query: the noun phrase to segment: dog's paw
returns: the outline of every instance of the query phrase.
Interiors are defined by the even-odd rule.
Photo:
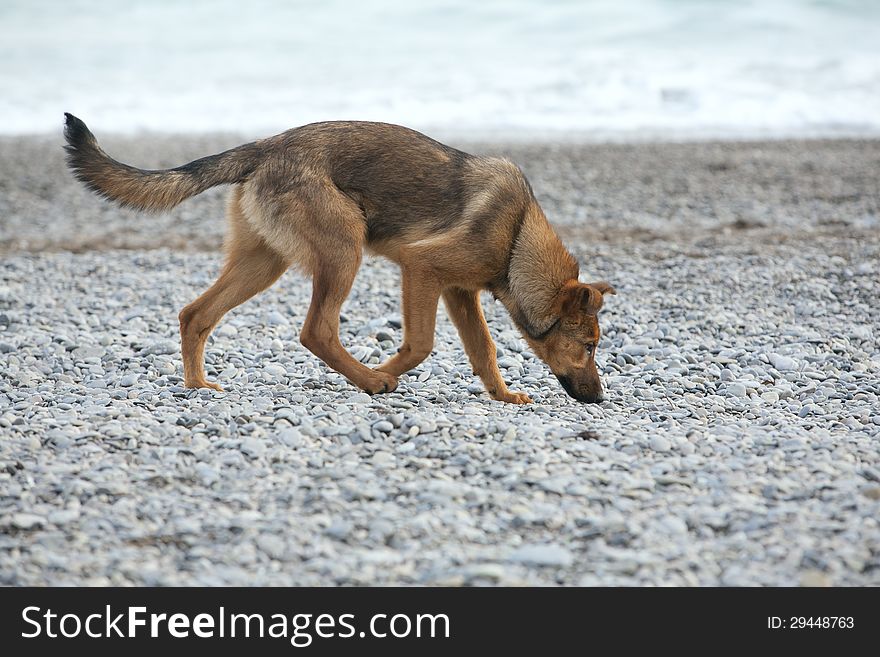
[[[369,394],[389,393],[395,390],[398,384],[398,379],[396,376],[376,370],[374,370],[374,375],[366,384],[361,386],[363,390]]]
[[[499,401],[507,403],[518,404],[527,404],[532,403],[532,399],[525,393],[506,391],[506,392],[494,395],[494,398]]]
[[[205,388],[212,389],[219,392],[223,392],[223,388],[219,384],[205,380],[200,380],[198,381],[186,382],[184,387],[191,388]]]

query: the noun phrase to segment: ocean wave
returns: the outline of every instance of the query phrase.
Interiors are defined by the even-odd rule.
[[[670,0],[543,2],[537,0],[421,2],[292,2],[215,0],[210,2],[75,0],[66,3],[8,0],[0,5],[0,133],[38,133],[57,129],[63,110],[78,113],[103,132],[232,132],[261,134],[312,121],[343,118],[390,121],[444,134],[639,137],[783,136],[880,133],[880,3],[854,0],[676,1]]]

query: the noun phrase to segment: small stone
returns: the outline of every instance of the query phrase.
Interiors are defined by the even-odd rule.
[[[495,582],[503,580],[506,576],[506,569],[502,564],[492,563],[478,563],[466,567],[463,571],[463,575],[469,580],[476,579],[483,579],[495,581]]]
[[[793,437],[782,442],[780,446],[783,450],[788,451],[796,451],[800,450],[805,449],[807,445],[806,441],[799,437]]]
[[[303,437],[300,431],[294,428],[287,428],[289,429],[284,429],[278,432],[277,436],[279,441],[289,448],[296,449],[300,447],[303,443]]]
[[[33,528],[41,527],[46,523],[46,519],[42,516],[29,513],[14,513],[11,519],[11,525],[16,528],[24,530],[35,529]]]
[[[880,486],[876,486],[872,487],[869,487],[862,490],[863,494],[870,499],[875,500],[880,500]]]
[[[804,418],[811,414],[821,414],[821,408],[814,404],[805,404],[798,413],[798,417]]]
[[[649,352],[649,348],[645,345],[633,343],[625,345],[622,349],[622,353],[632,356],[646,356]]]
[[[255,541],[258,548],[270,557],[277,560],[283,559],[286,556],[287,548],[285,541],[279,536],[272,534],[260,534]]]
[[[876,482],[880,483],[880,472],[876,469],[869,466],[866,466],[861,469],[860,474],[867,480]]]
[[[268,314],[267,320],[268,324],[272,326],[283,326],[289,324],[289,320],[284,315],[277,311],[273,311]]]
[[[351,351],[351,355],[357,360],[363,363],[366,363],[372,355],[372,348],[361,346],[355,348]]]
[[[105,349],[101,347],[87,346],[82,346],[74,349],[72,353],[73,356],[78,359],[93,358],[101,358],[105,353]]]
[[[240,451],[254,458],[258,458],[264,454],[266,450],[266,446],[264,442],[255,438],[250,437],[243,440],[243,441],[240,447]]]
[[[218,470],[204,463],[199,463],[195,465],[195,470],[204,485],[210,486],[220,480],[220,474]]]
[[[688,527],[685,521],[679,517],[675,516],[667,516],[660,521],[661,527],[670,534],[679,535],[687,534],[688,530]]]
[[[131,373],[124,376],[120,379],[119,384],[122,387],[131,387],[137,384],[139,377],[139,375]]]
[[[276,378],[285,377],[287,376],[287,372],[284,367],[276,363],[268,363],[263,367],[263,371],[268,374]]]
[[[48,521],[53,524],[58,525],[66,524],[77,520],[80,516],[80,511],[77,509],[62,509],[49,513],[48,517]]]
[[[800,585],[803,587],[829,587],[833,584],[831,578],[825,573],[819,570],[809,570],[802,573],[800,579]]]
[[[339,541],[345,541],[348,537],[353,529],[352,523],[342,520],[334,520],[325,530],[325,534]]]
[[[370,537],[381,542],[386,543],[390,537],[394,535],[395,531],[395,524],[386,519],[382,518],[377,518],[370,523],[368,529]]]
[[[372,464],[378,467],[389,467],[394,465],[396,461],[396,457],[392,453],[385,451],[377,451],[372,455]]]
[[[725,393],[729,396],[734,397],[745,397],[747,394],[747,390],[746,386],[741,383],[734,382],[727,386]]]
[[[381,420],[383,421],[376,422],[373,426],[374,429],[380,432],[385,433],[389,433],[394,430],[394,425],[390,422],[386,420]]]
[[[204,450],[208,448],[211,444],[209,439],[203,435],[200,434],[193,437],[190,447],[193,452],[199,452]],[[136,443],[135,445],[132,447],[136,447]]]
[[[671,445],[670,441],[666,438],[659,435],[654,435],[650,440],[650,446],[653,451],[662,452],[667,452],[671,450]]]
[[[530,544],[520,547],[508,556],[507,560],[511,562],[524,564],[534,566],[557,567],[569,567],[573,562],[573,557],[570,551],[561,546],[553,544]]]
[[[176,354],[178,350],[178,343],[168,340],[163,340],[151,344],[142,350],[140,351],[141,355],[163,355]]]
[[[780,372],[785,371],[793,371],[798,369],[797,362],[792,358],[773,353],[768,355],[768,359],[771,365]]]

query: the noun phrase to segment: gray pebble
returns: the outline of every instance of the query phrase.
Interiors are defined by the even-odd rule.
[[[650,446],[653,451],[660,452],[666,452],[670,451],[672,447],[670,441],[662,436],[656,435],[651,437],[650,442]]]
[[[511,562],[534,566],[557,567],[569,567],[573,562],[573,557],[570,551],[559,545],[549,544],[529,544],[521,547],[509,554],[507,560]]]
[[[266,450],[266,446],[264,442],[256,438],[250,437],[243,440],[240,449],[243,453],[254,458],[258,458],[264,454]]]
[[[745,385],[741,383],[735,382],[728,385],[725,391],[728,396],[735,397],[745,397],[747,394],[747,389]]]

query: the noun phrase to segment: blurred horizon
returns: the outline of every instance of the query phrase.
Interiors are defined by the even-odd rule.
[[[84,0],[66,2],[5,0],[0,7],[1,134],[45,133],[59,130],[65,110],[76,114],[102,133],[203,132],[272,133],[317,120],[357,119],[395,122],[438,134],[480,137],[733,138],[880,134],[880,3],[867,0],[649,0],[541,3],[537,0],[416,2],[385,0],[361,3],[254,0],[246,5],[226,0],[188,2]]]

